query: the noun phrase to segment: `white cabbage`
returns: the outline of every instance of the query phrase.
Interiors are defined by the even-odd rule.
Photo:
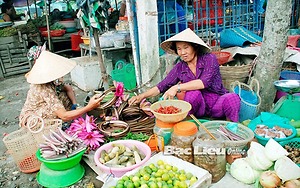
[[[230,170],[230,174],[237,180],[246,184],[251,184],[255,183],[256,179],[259,178],[260,174],[260,172],[252,168],[249,164],[245,159],[246,158],[239,158],[235,160],[234,161],[231,165]]]
[[[279,178],[284,182],[289,180],[296,179],[300,178],[300,167],[296,164],[289,158],[287,156],[283,156],[275,162],[274,169]]]
[[[260,171],[262,170],[266,170],[270,168],[273,164],[273,162],[266,157],[265,151],[265,147],[260,144],[256,142],[251,142],[249,150],[247,151],[247,155],[246,159],[247,161],[253,169]]]
[[[287,156],[288,154],[288,153],[278,142],[271,138],[267,143],[265,146],[265,154],[268,159],[272,161],[275,161],[284,156]]]

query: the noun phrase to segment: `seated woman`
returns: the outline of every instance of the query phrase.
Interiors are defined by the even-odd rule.
[[[154,87],[143,93],[133,97],[129,100],[129,104],[138,103],[144,98],[153,97],[163,93],[163,99],[173,99],[177,93],[183,91],[185,92],[184,99],[192,105],[192,109],[189,113],[194,115],[198,118],[205,116],[210,116],[216,118],[222,118],[226,117],[227,120],[235,122],[239,121],[240,98],[237,94],[228,92],[223,86],[218,62],[215,55],[209,53],[211,49],[191,30],[188,28],[165,41],[161,44],[161,48],[165,51],[172,54],[176,54],[180,56],[181,60],[180,62],[176,64],[164,79]]]
[[[66,92],[57,92],[57,88],[54,81],[62,77],[70,72],[76,65],[74,61],[47,51],[42,51],[40,55],[37,59],[30,72],[25,75],[28,83],[31,83],[30,88],[27,94],[27,98],[23,107],[19,118],[20,120],[20,126],[25,126],[28,119],[32,114],[40,116],[44,119],[48,119],[59,118],[65,121],[70,121],[81,116],[86,113],[96,108],[100,105],[101,99],[96,95],[91,98],[88,104],[84,107],[75,109],[76,110],[70,110],[72,104],[69,97],[67,96]]]
[[[2,5],[1,3],[1,11],[0,18],[0,22],[6,22],[13,21],[11,15],[12,17],[13,10],[13,6],[7,3],[3,3]]]
[[[58,78],[60,79],[57,79],[53,82],[56,88],[56,92],[59,94],[61,92],[65,92],[71,101],[72,104],[71,109],[72,110],[76,109],[79,105],[77,104],[74,91],[71,85],[64,83],[63,78]],[[32,46],[29,50],[27,54],[27,56],[28,60],[34,63],[39,56],[42,51],[46,50],[46,44],[45,42],[43,46]]]

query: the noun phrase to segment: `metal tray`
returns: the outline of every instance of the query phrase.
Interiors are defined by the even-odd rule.
[[[300,91],[300,80],[277,80],[279,81],[275,81],[274,84],[277,90],[278,90],[289,93],[299,93]]]

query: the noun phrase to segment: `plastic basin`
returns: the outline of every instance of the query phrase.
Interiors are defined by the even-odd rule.
[[[144,164],[144,163],[148,161],[151,155],[151,151],[150,147],[146,144],[142,142],[134,140],[117,140],[119,141],[114,141],[106,144],[97,149],[94,155],[94,160],[97,166],[103,171],[108,174],[112,174],[116,177],[120,177],[127,172],[132,170]],[[101,151],[105,150],[107,151],[114,146],[112,145],[114,144],[121,144],[126,146],[130,148],[134,145],[139,149],[139,151],[145,154],[145,157],[141,162],[128,167],[119,168],[113,167],[109,167],[101,163],[100,162],[99,160]]]
[[[181,100],[162,100],[152,104],[150,107],[152,113],[153,113],[156,118],[163,122],[170,123],[175,123],[179,122],[185,118],[188,114],[192,107],[191,104],[185,101]],[[181,112],[173,114],[164,114],[154,111],[161,107],[165,107],[167,106],[173,106],[178,108],[181,109]]]
[[[68,169],[69,169],[75,166],[79,163],[82,158],[82,157],[86,150],[84,150],[77,154],[71,157],[63,159],[57,160],[48,160],[42,157],[39,149],[36,153],[37,158],[48,168],[52,170],[61,171]]]
[[[230,52],[212,51],[214,52],[210,52],[215,55],[216,55],[217,60],[218,60],[219,65],[222,65],[228,62],[230,58],[231,54]]]
[[[44,187],[49,187],[53,188],[60,187],[66,187],[71,185],[79,181],[84,175],[85,171],[82,165],[78,164],[71,168],[66,170],[60,171],[52,170],[48,168],[43,164],[42,163],[40,170],[37,174],[36,178],[38,183]]]
[[[234,141],[229,139],[224,141],[225,147],[228,149],[242,149],[247,146],[248,143],[251,142],[254,137],[254,134],[252,130],[246,126],[245,126],[242,124],[238,123],[238,127],[236,133],[237,134],[242,137],[244,138],[244,140]],[[227,125],[227,123],[232,123],[234,122],[224,121],[208,121],[201,124],[204,126],[209,130],[212,131],[217,131],[218,128],[219,130],[220,125],[224,125],[223,126]],[[200,133],[204,131],[201,127],[199,127],[199,131]]]
[[[280,123],[266,123],[266,122],[262,124],[265,125],[271,128],[277,125],[278,126],[282,128],[289,129],[293,130],[292,131],[292,134],[289,136],[285,138],[274,138],[275,141],[280,142],[289,140],[295,137],[297,132],[295,128],[292,125]],[[271,138],[266,138],[262,136],[258,135],[254,132],[256,128],[257,125],[253,124],[251,125],[250,123],[249,127],[254,133],[255,136],[259,143],[265,146],[268,141]]]

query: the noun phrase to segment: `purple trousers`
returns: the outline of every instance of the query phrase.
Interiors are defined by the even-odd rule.
[[[188,102],[192,105],[192,108],[189,114],[193,114],[198,118],[205,116],[208,116],[216,118],[221,118],[225,117],[231,121],[235,122],[239,122],[240,99],[240,98],[237,94],[233,93],[227,93],[223,95],[219,95],[214,93],[203,92],[199,90],[191,90],[193,91],[189,91],[185,92],[184,100]]]

